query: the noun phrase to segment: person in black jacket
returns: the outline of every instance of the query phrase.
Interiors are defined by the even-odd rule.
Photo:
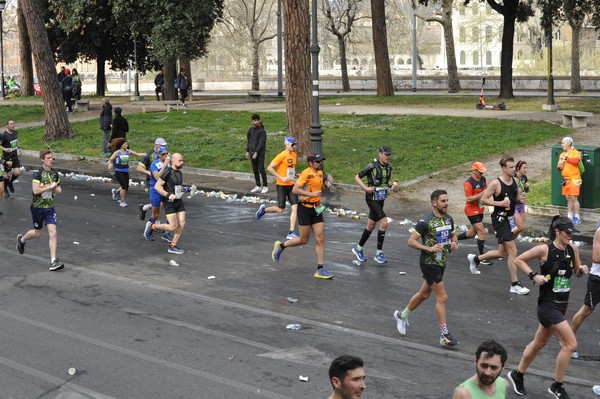
[[[164,68],[160,68],[159,71],[154,80],[155,87],[156,99],[158,101],[160,101],[161,94],[164,101]]]
[[[113,121],[112,132],[110,139],[110,146],[113,151],[116,150],[113,146],[116,140],[121,138],[126,139],[126,134],[129,130],[127,119],[122,116],[122,107],[115,107],[114,109],[115,117]]]
[[[189,82],[188,78],[186,74],[185,68],[180,68],[180,72],[176,79],[177,88],[179,96],[184,108],[187,108],[187,105],[185,103],[187,96],[188,96]]]
[[[247,133],[247,143],[246,158],[251,160],[254,175],[256,184],[254,188],[249,192],[256,193],[260,191],[263,195],[268,192],[267,181],[267,176],[265,168],[266,140],[266,132],[258,114],[252,114],[252,126]],[[261,176],[262,178],[262,185],[261,182]]]
[[[65,71],[65,76],[62,80],[61,83],[63,94],[64,101],[66,102],[67,111],[67,115],[71,114],[73,110],[72,109],[72,90],[73,80],[69,69],[67,68]]]
[[[111,152],[109,146],[111,134],[112,118],[112,106],[107,98],[104,98],[103,101],[102,110],[100,116],[100,127],[102,131],[102,152],[101,156],[106,156],[111,155]]]

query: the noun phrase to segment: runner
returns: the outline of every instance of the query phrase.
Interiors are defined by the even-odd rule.
[[[298,209],[298,218],[300,237],[291,239],[285,242],[275,241],[272,253],[272,258],[275,262],[279,263],[281,255],[285,248],[298,246],[306,244],[310,236],[311,230],[314,236],[316,244],[315,249],[317,261],[317,268],[313,277],[323,279],[329,279],[333,278],[333,274],[323,268],[324,260],[324,221],[322,212],[326,209],[325,205],[321,204],[321,198],[323,186],[323,177],[322,164],[325,158],[318,154],[316,155],[309,155],[307,159],[309,166],[301,173],[292,190],[293,193],[299,196],[300,206]],[[327,180],[332,183],[332,179]]]
[[[572,274],[579,277],[588,272],[587,265],[581,265],[578,248],[570,244],[573,232],[577,232],[571,220],[557,215],[552,220],[549,231],[550,242],[539,245],[521,254],[515,261],[517,267],[536,284],[540,286],[537,309],[539,324],[533,339],[526,347],[516,370],[510,372],[507,378],[511,381],[514,391],[519,395],[526,395],[523,376],[541,349],[545,347],[552,336],[556,336],[561,345],[556,361],[555,380],[547,390],[557,399],[568,399],[563,383],[567,368],[571,357],[577,346],[577,341],[575,335],[564,317],[568,304]],[[528,262],[540,263],[540,273],[534,271],[528,266]]]
[[[377,248],[374,260],[381,264],[388,262],[382,251],[385,235],[388,225],[387,216],[383,209],[385,200],[388,196],[389,190],[396,191],[398,187],[397,180],[390,184],[390,180],[392,172],[392,166],[389,162],[391,151],[390,147],[382,146],[379,150],[378,158],[361,169],[359,173],[355,175],[355,181],[362,189],[366,193],[365,198],[367,205],[370,211],[367,224],[357,245],[352,248],[352,251],[359,261],[366,262],[367,258],[364,256],[363,247],[378,223],[379,227],[377,234]],[[366,176],[367,178],[367,185],[361,180]]]
[[[128,206],[125,200],[125,196],[129,186],[129,165],[130,155],[140,156],[144,156],[144,153],[139,153],[129,149],[128,142],[122,138],[114,141],[114,147],[116,150],[110,157],[107,162],[109,171],[114,166],[115,177],[120,186],[118,189],[111,189],[112,195],[112,199],[119,202],[120,207],[126,207]]]
[[[483,222],[483,216],[485,208],[481,201],[481,198],[487,186],[486,178],[483,176],[487,169],[482,162],[474,162],[471,167],[472,171],[472,175],[464,183],[464,191],[466,199],[465,209],[464,210],[466,215],[469,220],[470,224],[469,230],[458,235],[458,240],[462,240],[477,237],[477,246],[480,254],[484,254],[484,250],[486,235],[486,231]],[[479,263],[486,265],[492,265],[492,262],[484,260]]]
[[[162,146],[167,147],[167,142],[162,138],[156,138],[154,147],[151,150],[147,151],[138,164],[136,170],[140,173],[146,175],[146,187],[148,187],[148,192],[150,191],[149,187],[152,176],[150,169],[151,164],[157,159],[157,150]],[[139,210],[138,216],[142,221],[145,220],[146,211],[152,208],[152,204],[140,204],[138,208]]]
[[[255,214],[256,220],[260,220],[265,213],[280,213],[284,212],[286,205],[286,199],[289,200],[291,206],[289,231],[286,239],[291,239],[300,237],[294,231],[297,218],[298,196],[292,193],[294,183],[294,179],[297,175],[296,170],[297,155],[296,154],[296,140],[290,136],[284,140],[285,149],[276,156],[267,167],[268,171],[277,178],[276,184],[278,203],[276,206],[267,207],[263,203]]]
[[[149,187],[149,193],[151,204],[152,214],[149,220],[151,223],[155,223],[159,219],[161,211],[163,208],[161,198],[163,197],[156,191],[155,186],[157,181],[164,172],[169,166],[170,159],[168,157],[169,153],[166,147],[162,146],[157,149],[157,156],[150,166],[150,171],[151,175],[148,187]],[[170,243],[172,241],[172,237],[170,231],[164,231],[160,238]],[[147,240],[154,240],[151,233],[149,236],[144,235]]]
[[[443,280],[448,253],[457,249],[458,245],[453,218],[447,214],[448,204],[448,196],[446,190],[435,190],[430,196],[433,211],[418,222],[408,241],[408,246],[421,251],[420,260],[420,266],[424,280],[419,291],[413,295],[405,309],[401,313],[398,309],[393,313],[399,333],[405,336],[409,315],[434,292],[436,299],[436,311],[439,323],[440,333],[440,344],[444,346],[456,346],[459,342],[450,335],[446,321],[446,303],[448,298]]]
[[[476,374],[458,386],[454,391],[453,399],[502,399],[506,398],[507,390],[507,383],[505,379],[500,376],[505,367],[507,359],[507,353],[504,347],[498,343],[492,340],[487,340],[478,347],[475,360]]]
[[[62,192],[60,185],[60,180],[58,172],[52,168],[54,159],[53,153],[49,150],[44,150],[40,152],[41,166],[33,172],[32,187],[32,192],[33,196],[32,203],[30,208],[32,216],[34,229],[27,231],[24,236],[21,234],[17,235],[17,251],[22,255],[25,251],[26,241],[36,238],[39,238],[42,234],[43,225],[46,224],[49,236],[50,264],[49,271],[55,271],[64,268],[64,264],[56,257],[57,247],[57,220],[54,205],[54,195]]]
[[[507,265],[511,280],[510,293],[514,293],[520,295],[525,295],[529,293],[529,289],[522,286],[517,276],[517,268],[515,264],[515,260],[517,256],[517,248],[513,233],[517,228],[514,216],[515,205],[518,200],[525,203],[525,199],[514,177],[515,173],[515,164],[513,158],[510,157],[501,159],[500,164],[502,171],[502,175],[491,182],[485,190],[481,197],[482,202],[486,205],[495,207],[491,216],[493,228],[494,228],[499,245],[497,250],[491,250],[481,255],[469,254],[467,258],[469,262],[470,270],[472,274],[477,274],[477,267],[482,260],[488,261],[500,258],[507,258]]]
[[[527,176],[528,169],[528,165],[526,161],[519,160],[516,165],[516,180],[522,193],[522,196],[525,197],[528,192],[530,187]],[[515,220],[518,228],[514,231],[513,236],[516,238],[524,229],[524,224],[526,215],[525,208],[525,204],[518,200],[515,209]]]
[[[17,130],[15,130],[15,124],[14,120],[10,119],[7,122],[6,130],[0,136],[0,146],[2,147],[3,155],[5,178],[5,185],[8,190],[4,190],[4,196],[9,197],[10,193],[14,193],[14,188],[13,183],[21,175],[21,166],[19,158],[22,154],[22,149],[19,143]]]
[[[168,249],[168,253],[177,254],[183,254],[186,252],[177,246],[183,232],[186,221],[186,213],[182,197],[184,193],[190,190],[195,190],[195,186],[183,186],[183,178],[181,170],[184,163],[183,156],[179,153],[174,153],[171,159],[170,167],[165,170],[154,186],[155,190],[161,195],[162,204],[168,221],[168,223],[159,223],[147,222],[143,235],[147,238],[151,235],[153,231],[167,231],[174,232],[173,238]]]

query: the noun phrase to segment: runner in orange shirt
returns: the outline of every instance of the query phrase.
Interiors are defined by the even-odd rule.
[[[560,154],[557,168],[561,173],[563,178],[562,187],[562,194],[566,197],[568,210],[568,217],[576,225],[581,223],[579,212],[580,205],[578,199],[580,192],[580,188],[582,181],[579,165],[581,157],[580,153],[574,147],[574,143],[572,138],[567,136],[563,138],[562,143],[563,152]]]
[[[309,155],[307,159],[309,167],[301,173],[292,190],[293,193],[299,196],[300,205],[297,212],[299,227],[300,237],[291,239],[285,242],[275,241],[272,253],[272,258],[275,262],[279,263],[281,255],[285,248],[298,246],[306,244],[310,236],[312,230],[316,243],[315,249],[317,261],[317,269],[314,274],[314,278],[329,279],[333,278],[333,274],[323,268],[324,258],[324,224],[323,213],[326,208],[321,202],[321,198],[324,181],[323,177],[322,164],[325,159],[321,154],[316,155]],[[332,183],[332,179],[328,178],[329,183]]]
[[[285,149],[276,156],[271,162],[267,168],[268,171],[277,178],[276,186],[277,192],[278,204],[273,206],[268,207],[263,203],[255,214],[256,220],[260,220],[266,213],[283,213],[286,206],[286,199],[290,201],[291,207],[289,232],[286,238],[291,239],[300,237],[294,231],[297,218],[298,196],[292,192],[296,175],[296,163],[297,159],[296,148],[296,140],[292,137],[287,137],[284,141]]]

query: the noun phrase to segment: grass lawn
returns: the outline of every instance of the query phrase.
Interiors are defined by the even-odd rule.
[[[345,115],[323,114],[320,119],[324,130],[323,155],[327,157],[326,166],[337,182],[353,183],[353,175],[376,155],[378,148],[384,144],[393,149],[392,162],[395,166],[394,175],[401,180],[407,180],[436,171],[472,161],[490,154],[509,154],[512,149],[525,147],[552,138],[558,139],[564,135],[564,130],[551,124],[535,121],[484,120],[443,116],[363,115]],[[130,126],[128,137],[132,149],[140,152],[151,148],[156,137],[163,137],[168,141],[170,152],[182,152],[189,166],[230,171],[251,172],[250,162],[245,159],[246,132],[250,125],[247,112],[191,110],[186,114],[176,112],[126,115]],[[21,143],[25,149],[38,150],[47,146],[58,152],[77,154],[85,156],[99,156],[101,137],[98,120],[73,123],[75,139],[46,143],[41,142],[43,128],[20,129]],[[264,113],[260,114],[267,130],[267,162],[283,149],[286,122],[284,113]],[[298,169],[302,170],[306,164],[300,160]]]
[[[44,120],[45,116],[43,105],[24,105],[10,102],[12,104],[0,105],[0,127],[1,125],[4,132],[4,128],[8,119],[13,118],[18,123],[31,122],[40,120]],[[33,99],[33,96],[28,98]]]

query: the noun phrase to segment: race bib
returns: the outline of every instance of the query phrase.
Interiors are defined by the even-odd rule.
[[[15,140],[10,141],[10,147],[13,151],[18,149],[18,139],[13,139]]]
[[[129,161],[129,155],[121,155],[120,158],[120,164],[123,165],[128,165]]]
[[[293,180],[294,180],[296,173],[295,168],[291,167],[290,166],[287,170],[287,174],[286,175],[288,179]]]
[[[580,186],[582,183],[582,179],[577,178],[573,178],[572,181],[573,185],[576,186]]]
[[[374,192],[373,195],[373,199],[378,201],[381,200],[385,200],[388,196],[389,188],[387,187],[376,187]]]
[[[174,194],[175,194],[177,199],[181,199],[181,196],[182,198],[184,192],[183,187],[182,185],[176,185]]]
[[[511,231],[512,232],[516,231],[517,229],[517,225],[514,216],[508,216],[508,220]]]
[[[556,276],[554,280],[553,288],[553,292],[558,293],[570,292],[570,279],[565,277],[560,276]]]
[[[450,244],[451,232],[451,226],[447,225],[448,226],[441,226],[436,228],[436,237],[437,243],[444,245],[446,245]]]

